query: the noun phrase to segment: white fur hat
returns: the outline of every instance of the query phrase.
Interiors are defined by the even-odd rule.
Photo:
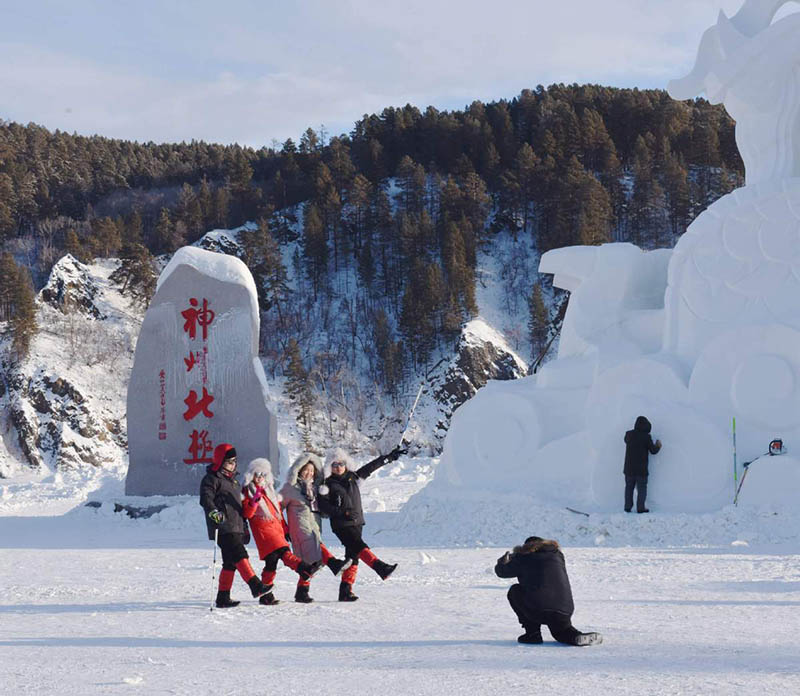
[[[345,464],[347,470],[353,471],[356,468],[355,463],[348,453],[343,448],[336,448],[329,451],[326,458],[325,471],[325,476],[328,477],[331,473],[331,466],[333,462],[341,462]]]
[[[274,481],[271,464],[269,460],[265,458],[256,458],[250,462],[244,476],[244,484],[245,486],[249,484],[257,473],[264,474],[267,485],[274,486]]]

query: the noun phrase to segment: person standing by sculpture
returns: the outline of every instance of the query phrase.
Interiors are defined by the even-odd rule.
[[[395,571],[397,564],[388,564],[377,558],[362,538],[364,519],[360,493],[360,482],[368,477],[378,469],[388,463],[394,461],[407,451],[398,446],[388,454],[380,456],[357,469],[353,461],[343,449],[337,447],[328,457],[329,474],[325,481],[328,488],[326,499],[326,506],[330,516],[331,529],[345,547],[346,558],[352,560],[352,565],[344,572],[339,590],[339,601],[354,601],[359,598],[352,593],[352,586],[356,578],[359,559],[365,561],[384,581]]]
[[[235,479],[237,468],[236,450],[231,444],[223,443],[215,447],[212,464],[207,467],[207,472],[200,483],[200,503],[205,512],[209,540],[215,540],[221,551],[223,563],[219,578],[218,591],[215,603],[218,608],[236,607],[240,602],[231,600],[230,593],[236,570],[248,585],[254,598],[260,597],[269,591],[252,569],[246,547],[250,537],[248,526],[243,514],[240,489]]]
[[[530,535],[523,544],[506,553],[498,560],[494,570],[497,576],[503,578],[517,577],[519,582],[511,586],[507,595],[510,604],[525,631],[517,640],[524,644],[542,644],[541,625],[546,624],[556,641],[570,645],[585,646],[602,643],[602,635],[595,632],[582,633],[571,624],[571,617],[574,611],[574,603],[563,554],[557,542]]]
[[[660,439],[653,442],[651,435],[651,424],[645,416],[638,416],[635,422],[634,428],[626,432],[624,439],[626,446],[626,450],[624,466],[625,486],[625,493],[624,508],[625,512],[631,512],[633,505],[633,492],[635,487],[637,491],[637,513],[646,513],[650,511],[646,507],[647,484],[649,472],[648,467],[649,454],[657,454],[662,447]]]
[[[308,563],[291,552],[289,548],[289,529],[283,518],[280,500],[274,489],[274,481],[270,462],[264,458],[257,458],[251,462],[245,475],[242,506],[244,518],[249,521],[258,550],[260,559],[264,562],[261,580],[269,591],[258,599],[261,605],[273,605],[279,603],[272,592],[278,561],[297,572],[301,581],[309,581],[318,568],[317,562]]]
[[[287,475],[286,481],[281,490],[281,505],[286,508],[288,527],[294,553],[306,563],[311,564],[324,563],[336,577],[352,564],[352,560],[342,560],[334,557],[322,542],[321,516],[325,501],[321,499],[319,490],[324,481],[323,466],[320,458],[311,453],[303,453],[294,462]],[[301,576],[298,581],[295,596],[295,602],[306,603],[314,602],[309,593],[310,579]]]

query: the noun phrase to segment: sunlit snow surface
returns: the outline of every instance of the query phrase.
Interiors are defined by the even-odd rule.
[[[236,609],[210,611],[212,550],[196,499],[186,497],[150,519],[134,520],[114,511],[110,499],[97,509],[81,506],[62,516],[23,516],[24,508],[1,518],[0,555],[0,679],[4,693],[49,694],[153,694],[338,693],[364,694],[523,693],[641,694],[790,694],[800,690],[800,660],[795,640],[800,628],[800,555],[797,550],[756,545],[731,534],[731,543],[709,548],[691,547],[691,529],[676,517],[624,515],[596,520],[564,511],[560,532],[552,526],[506,530],[505,537],[518,541],[529,532],[544,532],[562,538],[576,604],[574,623],[580,628],[602,631],[606,642],[590,649],[557,645],[546,632],[542,646],[519,646],[515,640],[520,631],[505,599],[508,583],[495,577],[491,569],[504,547],[429,547],[419,541],[430,532],[413,526],[398,528],[396,512],[369,513],[365,536],[381,557],[400,566],[386,583],[362,566],[355,589],[361,600],[351,605],[335,602],[338,581],[324,568],[312,583],[313,605],[293,603],[294,575],[287,568],[279,570],[275,594],[284,602],[274,607],[259,607],[238,578],[232,594],[243,603]],[[382,503],[393,508],[401,496],[401,482],[390,473],[374,479],[373,490],[393,491]],[[451,536],[464,516],[460,510],[452,519],[429,520]],[[624,526],[629,541],[638,536],[640,547],[606,546]],[[755,531],[765,521],[754,513],[747,516]],[[326,525],[325,537],[337,554],[342,553]],[[708,518],[708,529],[725,523],[724,518]],[[382,499],[368,492],[368,506]],[[583,532],[584,543],[568,543]],[[498,505],[498,526],[505,511]]]

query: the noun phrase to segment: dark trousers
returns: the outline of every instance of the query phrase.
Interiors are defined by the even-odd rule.
[[[363,525],[353,525],[355,526],[338,527],[332,530],[344,546],[346,558],[353,559],[353,565],[357,564],[359,553],[369,546],[362,540],[362,535]]]
[[[625,497],[624,508],[626,512],[631,512],[633,505],[633,496],[634,486],[637,490],[637,511],[642,512],[646,507],[645,503],[647,492],[647,476],[633,476],[625,475]]]
[[[525,591],[521,584],[515,584],[510,587],[507,595],[509,603],[517,616],[520,623],[527,633],[535,635],[541,635],[541,624],[547,625],[552,637],[559,642],[574,645],[574,639],[581,633],[571,625],[571,616],[560,612],[531,610],[525,603]]]
[[[276,549],[263,558],[265,571],[274,572],[277,568],[278,562],[287,551],[289,551],[289,547],[287,546]]]
[[[244,535],[236,533],[218,534],[218,545],[221,550],[222,560],[222,567],[226,570],[235,570],[238,562],[249,557],[244,542]]]

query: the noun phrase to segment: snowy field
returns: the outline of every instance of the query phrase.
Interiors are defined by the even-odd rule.
[[[148,520],[132,520],[105,502],[99,510],[81,506],[55,517],[4,513],[0,543],[0,682],[3,693],[48,694],[438,694],[576,693],[586,694],[800,694],[800,554],[735,545],[726,548],[564,547],[577,607],[573,622],[580,629],[602,631],[605,643],[584,649],[558,645],[546,633],[544,646],[520,646],[515,642],[520,630],[504,596],[508,586],[491,571],[503,548],[415,548],[379,545],[396,512],[369,514],[365,536],[384,559],[401,565],[385,584],[363,566],[355,589],[361,600],[351,605],[335,601],[338,581],[324,568],[311,585],[315,603],[303,606],[293,603],[293,573],[280,569],[275,594],[285,602],[275,607],[260,607],[237,577],[233,595],[243,603],[235,609],[210,611],[212,544],[203,539],[200,507],[188,500]]]

